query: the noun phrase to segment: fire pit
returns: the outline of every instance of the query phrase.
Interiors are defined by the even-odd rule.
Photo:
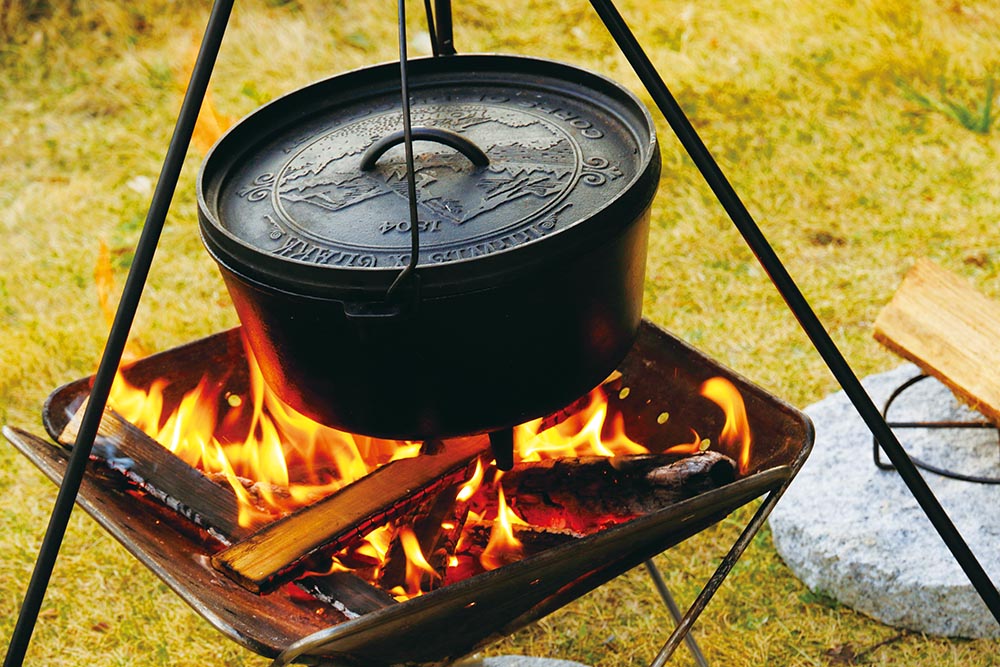
[[[273,657],[312,634],[288,656],[346,664],[384,665],[446,664],[502,635],[518,629],[719,520],[734,509],[784,485],[804,459],[812,443],[812,429],[807,417],[649,323],[644,321],[635,345],[619,367],[619,379],[603,387],[609,413],[620,415],[629,438],[659,455],[684,442],[695,453],[710,440],[714,449],[725,448],[726,417],[722,409],[698,392],[709,378],[720,377],[735,386],[743,400],[754,441],[738,468],[735,481],[647,511],[632,519],[530,553],[521,559],[401,601],[347,573],[311,574],[293,583],[276,582],[268,595],[258,595],[212,566],[226,546],[203,527],[171,510],[101,461],[91,461],[78,500],[83,508],[222,633],[258,653]],[[249,380],[239,330],[233,330],[149,357],[125,371],[129,381],[140,386],[166,374],[171,380],[167,403],[197,386],[206,369],[226,369],[224,397],[241,394]],[[89,392],[89,379],[82,379],[54,391],[45,408],[45,428],[58,439]],[[23,431],[7,428],[4,435],[51,478],[58,482],[65,467],[66,451]],[[121,463],[135,475],[140,462]],[[558,414],[546,419],[554,422],[567,417]]]

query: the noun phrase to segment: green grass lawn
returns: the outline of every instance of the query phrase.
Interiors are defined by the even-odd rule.
[[[872,341],[871,324],[915,258],[928,256],[999,299],[1000,129],[992,122],[993,82],[1000,72],[1000,3],[947,0],[834,0],[827,3],[627,0],[620,7],[701,135],[859,376],[888,369],[900,362]],[[3,238],[0,272],[0,422],[40,432],[39,408],[52,387],[94,371],[107,332],[93,276],[102,243],[108,245],[119,286],[127,271],[207,13],[208,2],[158,0],[63,2],[0,1],[0,222]],[[654,212],[645,296],[645,315],[793,404],[805,407],[838,387],[680,146],[661,121],[663,173]],[[76,513],[62,548],[26,665],[267,665],[218,634],[84,515]],[[712,665],[835,665],[980,666],[1000,664],[1000,643],[901,634],[807,590],[790,574],[763,533],[755,542],[696,626],[699,638]],[[253,0],[238,3],[214,78],[213,100],[220,115],[238,118],[275,96],[329,74],[395,58],[395,3]],[[226,291],[197,234],[194,179],[204,148],[192,147],[132,334],[145,351],[163,349],[236,324]],[[573,659],[602,667],[649,664],[671,625],[644,573],[636,570],[490,649]],[[456,43],[460,52],[514,52],[564,60],[605,73],[646,96],[586,2],[455,0]],[[6,443],[0,446],[0,639],[6,647],[55,495],[55,488]],[[683,603],[692,600],[741,528],[746,510],[658,558],[673,591]],[[420,6],[412,3],[413,56],[419,53]]]

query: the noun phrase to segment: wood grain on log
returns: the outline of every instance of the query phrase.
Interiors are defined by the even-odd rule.
[[[406,511],[409,503],[416,502],[453,481],[449,476],[462,473],[467,465],[489,447],[485,435],[449,440],[440,453],[391,462],[329,496],[265,526],[249,537],[214,556],[213,565],[248,589],[259,593],[267,592],[295,575],[298,562],[317,549],[328,545],[335,548]]]
[[[239,510],[235,493],[229,488],[211,481],[200,471],[188,464],[141,430],[110,409],[106,409],[102,417],[92,455],[123,474],[131,481],[184,516],[212,531],[222,541],[227,543],[246,537],[251,531],[239,525]],[[58,441],[64,445],[71,446],[75,443],[86,402],[77,411],[59,436]]]
[[[921,259],[911,269],[890,302],[878,315],[874,328],[874,337],[889,349],[914,363],[926,373],[935,377],[946,385],[962,400],[994,422],[1000,424],[1000,376],[994,371],[1000,364],[1000,304],[986,297],[965,280],[926,259]]]

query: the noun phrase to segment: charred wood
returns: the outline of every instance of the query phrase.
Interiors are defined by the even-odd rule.
[[[460,487],[460,483],[446,488],[417,506],[397,521],[397,525],[411,527],[424,558],[437,574],[436,578],[427,575],[420,589],[426,591],[436,589],[443,578],[449,555],[448,544],[456,539],[452,534],[457,524],[459,532],[466,512],[457,511],[456,500]],[[385,590],[391,590],[397,586],[406,586],[407,557],[398,530],[392,540],[378,584]],[[446,522],[451,528],[445,528]]]
[[[501,483],[512,509],[529,525],[552,528],[564,528],[586,534],[651,512],[665,506],[723,486],[736,479],[736,463],[730,458],[717,452],[706,451],[679,459],[673,456],[649,455],[618,457],[585,457],[547,460],[520,464],[501,478]],[[486,496],[486,514],[496,511],[491,497]]]
[[[204,527],[226,544],[249,534],[249,530],[239,525],[239,510],[235,493],[229,488],[211,481],[203,473],[182,460],[144,432],[110,409],[105,409],[91,457],[102,460],[110,467],[122,473],[127,479],[183,516]],[[58,439],[60,444],[72,446],[75,442],[86,403],[85,401],[64,428]]]
[[[320,600],[335,607],[350,618],[354,618],[396,604],[396,600],[389,594],[365,581],[351,572],[341,571],[322,575],[302,577],[294,582],[299,588]]]

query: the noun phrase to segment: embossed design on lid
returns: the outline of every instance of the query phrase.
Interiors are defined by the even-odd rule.
[[[449,67],[464,59],[498,59],[514,71],[501,73],[443,76],[441,80],[421,81],[419,65],[411,73],[412,125],[452,130],[478,146],[490,160],[488,166],[477,166],[451,147],[425,140],[414,143],[420,239],[419,266],[431,268],[521,250],[587,220],[631,188],[648,172],[655,138],[646,113],[628,93],[603,78],[584,72],[582,78],[601,81],[605,89],[599,92],[582,86],[573,78],[548,80],[530,70],[535,62],[576,78],[581,70],[549,62],[517,58],[460,56],[447,59]],[[361,169],[362,158],[373,144],[402,127],[402,117],[394,101],[397,93],[389,88],[325,103],[314,98],[332,87],[328,79],[268,105],[289,104],[294,98],[309,94],[316,111],[294,123],[270,123],[263,136],[238,126],[219,142],[239,157],[215,173],[207,161],[202,175],[213,198],[201,213],[207,246],[225,262],[230,250],[248,272],[267,262],[288,261],[324,268],[399,269],[409,261],[410,227],[402,146],[391,147],[368,172]],[[654,190],[645,183],[634,211],[644,209]],[[383,73],[389,81],[395,74],[391,69]]]

